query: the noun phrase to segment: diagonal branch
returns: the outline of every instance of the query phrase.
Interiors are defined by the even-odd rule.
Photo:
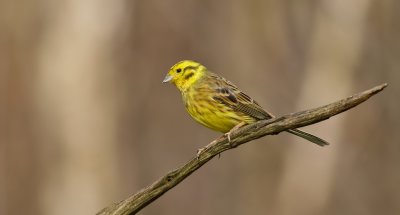
[[[365,101],[385,88],[387,85],[386,83],[330,104],[313,109],[308,110],[286,115],[268,120],[262,120],[250,125],[245,126],[239,129],[231,135],[231,141],[229,144],[226,138],[215,141],[199,154],[198,158],[194,157],[184,165],[176,169],[171,171],[159,179],[149,186],[141,190],[135,194],[124,200],[113,204],[105,208],[98,213],[100,215],[120,215],[135,214],[169,190],[175,186],[214,157],[224,151],[228,150],[255,139],[268,135],[276,134],[289,129],[301,127],[320,122],[340,113],[352,108]]]

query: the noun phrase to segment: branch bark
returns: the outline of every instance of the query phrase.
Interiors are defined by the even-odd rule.
[[[320,122],[352,108],[365,101],[385,88],[388,84],[384,83],[368,90],[330,104],[313,109],[303,111],[286,115],[268,120],[259,121],[253,124],[242,127],[231,134],[231,141],[229,144],[227,138],[220,139],[210,144],[199,154],[198,158],[194,157],[181,167],[171,171],[150,185],[124,200],[109,206],[98,212],[98,215],[121,215],[134,214],[158,198],[170,189],[177,185],[183,180],[210,160],[215,156],[227,150],[232,149],[250,141],[268,135],[273,135],[289,129],[301,127]]]

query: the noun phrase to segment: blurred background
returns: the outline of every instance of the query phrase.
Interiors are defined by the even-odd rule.
[[[281,214],[285,215],[334,214],[400,214],[400,26],[400,0],[332,0],[311,1],[277,0],[221,1],[189,0],[183,1],[127,0],[48,0],[24,1],[0,0],[0,215],[33,214],[93,214],[111,203],[125,198],[192,158],[198,149],[221,135],[196,124],[185,111],[176,87],[161,82],[169,68],[179,60],[194,59],[233,82],[271,112],[280,115],[324,105],[385,82],[389,82],[389,87],[362,105],[328,120],[304,129],[331,142],[329,147],[321,148],[288,134],[265,137],[222,154],[220,159],[215,158],[176,187],[144,209],[138,214],[231,214]]]

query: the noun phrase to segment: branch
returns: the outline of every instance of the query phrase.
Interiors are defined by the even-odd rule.
[[[237,130],[231,134],[231,141],[229,144],[227,138],[220,139],[211,143],[199,154],[198,158],[194,157],[184,165],[176,169],[171,171],[159,179],[149,186],[141,190],[135,194],[124,200],[109,206],[100,211],[97,215],[121,215],[134,214],[158,198],[170,189],[177,185],[183,180],[210,160],[215,156],[223,152],[255,139],[268,135],[277,134],[286,130],[301,127],[320,122],[354,107],[363,102],[384,89],[388,85],[385,83],[363,92],[354,95],[336,102],[320,107],[283,116],[267,120],[263,120],[243,127]]]

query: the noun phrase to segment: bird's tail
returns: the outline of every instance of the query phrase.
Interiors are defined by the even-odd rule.
[[[286,131],[288,132],[295,135],[303,138],[307,140],[320,146],[325,146],[330,144],[326,141],[318,137],[311,134],[305,132],[298,129],[291,129]]]

